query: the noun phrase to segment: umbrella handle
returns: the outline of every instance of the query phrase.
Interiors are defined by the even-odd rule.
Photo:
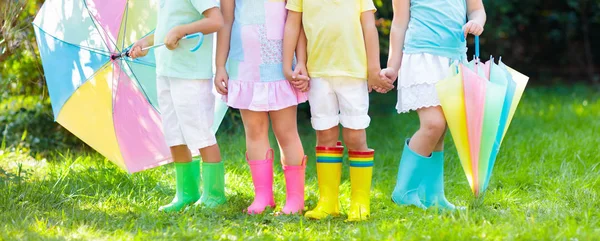
[[[192,48],[191,47],[190,52],[194,52],[198,50],[202,45],[204,40],[204,34],[200,32],[197,33],[188,35],[187,35],[182,38],[183,39],[190,39],[194,38],[199,37],[198,43]],[[113,54],[111,57],[112,61],[123,57],[130,57],[130,49],[128,49],[122,53],[117,54]],[[143,51],[163,46],[166,45],[163,43],[155,45],[146,47],[142,49]]]
[[[474,39],[475,51],[475,58],[478,59],[479,59],[480,55],[480,45],[479,36],[476,35]]]
[[[199,39],[195,47],[191,48],[190,51],[190,52],[194,52],[198,50],[202,45],[204,40],[204,34],[200,32],[197,33],[185,36],[183,39],[188,39],[192,38],[199,37]]]

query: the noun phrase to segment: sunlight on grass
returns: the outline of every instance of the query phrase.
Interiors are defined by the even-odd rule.
[[[65,239],[87,240],[210,239],[236,240],[273,239],[301,239],[318,240],[327,239],[460,240],[597,240],[600,236],[600,165],[598,161],[600,141],[593,133],[600,133],[600,101],[597,94],[582,88],[562,89],[540,88],[527,91],[501,148],[489,189],[483,198],[476,199],[472,195],[450,137],[446,138],[446,192],[448,200],[468,210],[454,213],[441,213],[397,206],[390,201],[390,194],[394,185],[403,140],[416,130],[418,123],[415,114],[393,115],[393,96],[374,96],[372,108],[373,123],[369,130],[369,145],[376,150],[375,172],[372,191],[372,218],[363,223],[344,223],[350,196],[348,166],[344,164],[340,199],[342,216],[313,222],[298,216],[275,216],[270,213],[248,216],[242,212],[252,201],[253,191],[249,170],[244,159],[244,139],[240,132],[235,135],[221,135],[219,139],[226,164],[226,175],[228,204],[213,210],[192,209],[178,214],[166,214],[156,211],[159,206],[169,202],[173,196],[174,174],[171,164],[130,176],[97,153],[57,153],[47,160],[36,160],[16,150],[0,150],[0,239],[12,240]],[[318,193],[313,147],[315,142],[313,132],[301,131],[309,159],[306,184],[306,207],[311,208],[317,204]],[[275,163],[275,193],[279,211],[285,198],[285,183],[280,163]],[[301,120],[300,130],[310,129],[308,120]]]

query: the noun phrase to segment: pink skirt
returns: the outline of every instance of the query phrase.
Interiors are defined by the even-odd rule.
[[[230,80],[228,83],[228,94],[223,96],[223,100],[232,108],[249,110],[254,111],[274,111],[284,109],[307,101],[307,93],[304,93],[296,89],[286,80],[267,82],[238,81]]]

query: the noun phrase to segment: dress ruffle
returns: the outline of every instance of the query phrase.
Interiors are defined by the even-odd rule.
[[[266,82],[236,81],[230,80],[228,83],[228,95],[223,96],[223,100],[227,103],[228,106],[238,109],[243,109],[255,111],[274,111],[284,109],[307,101],[307,94],[300,91],[295,88],[286,80]]]
[[[450,64],[451,66],[451,60],[445,57],[437,56],[425,53],[420,54],[406,54],[403,56],[401,68],[399,72],[399,77],[398,100],[396,107],[398,113],[403,113],[428,107],[439,106],[440,103],[435,85],[438,82],[451,75]]]

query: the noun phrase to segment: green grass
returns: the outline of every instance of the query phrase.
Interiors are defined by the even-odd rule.
[[[501,149],[489,189],[483,198],[473,198],[450,138],[448,138],[446,165],[446,194],[454,204],[468,207],[466,211],[444,214],[397,206],[390,201],[403,140],[416,130],[418,121],[415,114],[393,115],[394,94],[374,97],[372,101],[372,126],[368,129],[370,146],[376,149],[374,184],[372,190],[372,216],[369,221],[358,223],[344,223],[345,216],[319,221],[307,220],[299,216],[279,217],[268,214],[253,216],[244,215],[242,211],[252,200],[252,186],[248,168],[243,159],[244,141],[242,134],[218,136],[226,160],[228,204],[215,210],[202,210],[171,214],[165,214],[157,211],[158,206],[169,202],[173,194],[173,171],[170,165],[132,175],[127,174],[95,153],[59,153],[47,160],[35,160],[15,151],[6,150],[0,154],[0,239],[10,240],[21,239],[125,240],[172,239],[182,240],[209,239],[243,240],[262,239],[331,239],[382,240],[596,240],[600,239],[600,166],[598,161],[600,141],[596,135],[600,132],[600,96],[584,87],[530,89],[526,92]],[[318,196],[313,147],[316,143],[309,122],[302,113],[300,132],[310,159],[307,171],[306,205],[310,208],[315,206]],[[346,164],[341,189],[342,213],[348,210],[350,189]],[[284,198],[284,182],[280,166],[276,164],[276,200],[280,206]]]

